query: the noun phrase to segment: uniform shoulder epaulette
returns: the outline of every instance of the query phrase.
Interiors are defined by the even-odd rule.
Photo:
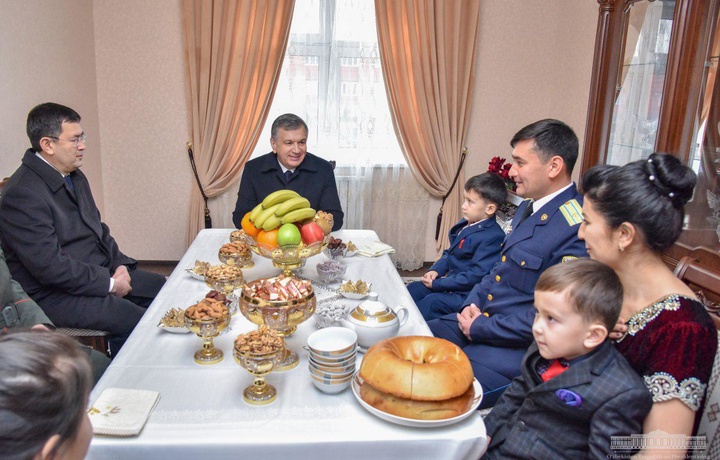
[[[583,222],[582,213],[582,208],[576,199],[571,199],[563,204],[559,209],[566,220],[570,226],[578,225]]]

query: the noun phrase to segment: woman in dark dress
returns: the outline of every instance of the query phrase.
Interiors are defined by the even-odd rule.
[[[585,173],[582,182],[584,220],[579,231],[579,237],[584,240],[590,257],[611,266],[620,277],[624,290],[623,307],[615,336],[617,347],[633,367],[644,379],[653,396],[653,407],[644,424],[645,436],[692,435],[697,428],[717,346],[717,331],[711,319],[690,288],[677,278],[663,261],[661,253],[675,242],[681,233],[684,214],[683,207],[692,196],[696,180],[695,173],[674,157],[666,154],[653,154],[646,160],[640,160],[621,166],[595,166]],[[652,449],[643,452],[647,457],[684,458],[685,447],[675,445],[673,451]]]

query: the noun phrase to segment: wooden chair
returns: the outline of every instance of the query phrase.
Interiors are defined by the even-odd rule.
[[[91,347],[100,352],[110,357],[108,340],[109,332],[105,331],[97,330],[74,328],[59,327],[56,331],[72,337],[82,344]]]
[[[718,350],[720,350],[720,308],[717,304],[720,300],[720,272],[700,263],[693,258],[686,256],[681,259],[673,272],[692,289],[704,303],[706,308],[718,329]],[[717,458],[720,451],[720,351],[715,356],[711,375],[708,384],[704,408],[697,434],[697,436],[705,436],[707,440],[707,449],[705,453],[708,458]]]

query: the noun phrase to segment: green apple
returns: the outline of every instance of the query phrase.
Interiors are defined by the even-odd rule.
[[[300,244],[301,240],[301,234],[297,226],[293,223],[286,223],[281,226],[278,231],[277,240],[279,246],[296,246]]]

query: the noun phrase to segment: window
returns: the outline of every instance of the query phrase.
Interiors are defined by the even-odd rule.
[[[329,160],[335,160],[341,166],[360,162],[374,164],[405,164],[393,127],[384,86],[379,54],[373,0],[296,0],[290,37],[280,78],[264,130],[253,154],[254,158],[269,151],[270,126],[275,118],[284,113],[295,113],[305,120],[309,128],[307,150]]]

